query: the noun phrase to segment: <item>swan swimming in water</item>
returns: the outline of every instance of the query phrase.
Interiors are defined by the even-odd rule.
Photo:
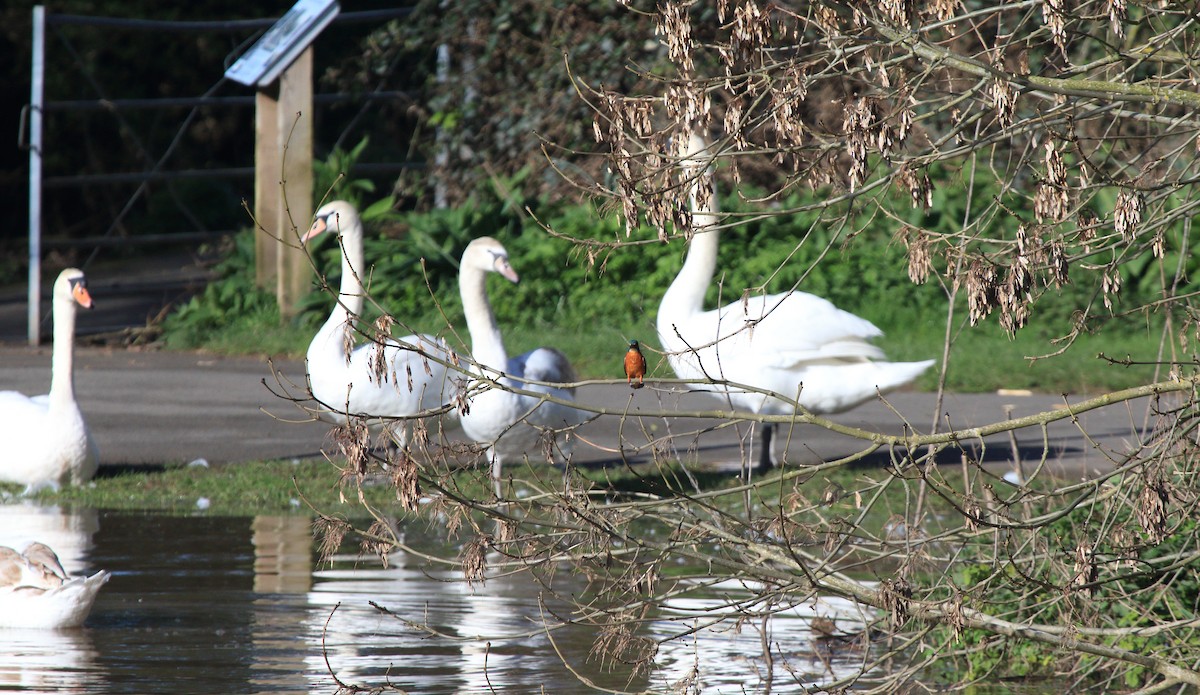
[[[452,388],[447,379],[448,368],[441,361],[452,362],[452,354],[443,340],[429,335],[409,335],[381,347],[372,341],[350,350],[354,334],[353,322],[362,314],[365,292],[361,278],[365,270],[363,246],[363,226],[358,213],[349,202],[333,201],[320,208],[310,229],[301,239],[305,244],[327,231],[333,231],[342,245],[342,273],[338,298],[328,319],[313,339],[307,351],[306,362],[311,394],[322,405],[317,416],[336,424],[345,424],[350,416],[366,417],[372,431],[377,432],[387,427],[394,442],[402,449],[407,445],[408,425],[403,419],[435,411],[450,402]],[[400,344],[418,348],[420,352]],[[437,361],[425,355],[437,356]]]
[[[56,629],[77,627],[83,624],[90,612],[100,588],[109,580],[110,572],[100,571],[89,577],[69,577],[53,550],[40,542],[30,543],[21,554],[9,547],[0,546],[0,628],[29,628]]]
[[[700,173],[708,145],[694,135],[683,153],[685,174],[695,178],[690,193],[694,233],[682,268],[662,299],[657,316],[658,338],[669,363],[679,379],[708,380],[750,386],[753,390],[718,384],[688,384],[688,389],[714,391],[735,408],[758,414],[789,415],[797,411],[788,398],[814,414],[830,414],[849,410],[883,393],[908,384],[935,362],[886,362],[882,349],[868,341],[883,334],[873,323],[838,308],[823,298],[797,291],[778,294],[750,296],[717,309],[705,310],[702,305],[716,268],[719,238],[716,223],[715,191],[700,189],[705,176]],[[773,465],[771,450],[772,423],[765,423],[758,470],[765,471]],[[780,399],[759,391],[779,394]]]
[[[73,362],[76,307],[91,308],[93,304],[83,271],[69,267],[60,273],[52,289],[53,336],[50,394],[31,397],[16,391],[0,391],[0,441],[4,442],[6,450],[0,465],[0,481],[23,484],[27,494],[43,487],[57,489],[64,484],[80,484],[94,477],[98,466],[98,451],[75,397]]]

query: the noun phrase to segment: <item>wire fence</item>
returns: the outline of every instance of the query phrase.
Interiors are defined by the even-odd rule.
[[[183,183],[252,181],[254,175],[253,154],[246,151],[244,162],[231,161],[197,166],[171,167],[181,149],[205,146],[187,141],[190,130],[202,114],[251,108],[256,102],[254,94],[221,94],[224,89],[245,89],[220,77],[200,94],[123,97],[122,86],[106,82],[64,27],[80,27],[105,32],[106,36],[131,34],[131,42],[149,34],[206,33],[235,34],[243,37],[225,57],[222,72],[278,18],[204,21],[178,21],[55,14],[38,7],[34,9],[34,51],[31,101],[22,114],[19,142],[30,151],[30,190],[28,312],[29,343],[37,344],[50,313],[42,310],[41,261],[45,249],[68,249],[81,258],[75,264],[85,269],[106,249],[178,244],[197,244],[227,236],[248,223],[241,206],[231,205],[224,224],[212,225],[210,214],[200,214],[178,187]],[[143,166],[137,170],[75,172],[43,170],[46,155],[67,144],[55,141],[53,128],[44,128],[43,120],[68,113],[89,123],[116,126],[123,139],[113,147],[132,147]],[[119,208],[102,226],[80,222],[72,235],[43,236],[43,192],[84,197],[98,189],[119,202]],[[340,91],[314,94],[315,115],[336,105],[355,104],[361,108],[335,140],[340,144],[351,129],[362,126],[362,114],[378,106],[411,98],[406,92],[385,88],[381,77],[379,88],[357,92]],[[166,146],[156,146],[139,130],[138,115],[147,112],[165,114],[181,112]],[[358,24],[368,27],[363,34],[380,24],[410,15],[412,7],[341,13],[332,21],[337,25]],[[85,81],[88,94],[43,95],[46,70],[73,70]],[[169,209],[170,224],[134,235],[126,233],[153,193],[158,219]],[[410,162],[384,162],[355,167],[349,174],[356,176],[393,176],[415,165]],[[53,61],[46,60],[47,38],[54,39]],[[178,65],[179,71],[195,71],[195,65]],[[122,195],[119,188],[131,186],[132,190]],[[61,215],[62,203],[54,209]]]

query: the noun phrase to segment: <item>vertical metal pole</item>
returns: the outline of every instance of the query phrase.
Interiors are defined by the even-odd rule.
[[[44,87],[44,53],[45,7],[37,4],[33,9],[33,27],[31,93],[29,119],[30,170],[29,175],[29,229],[28,312],[28,342],[35,347],[40,342],[41,218],[42,140],[42,126]]]
[[[444,178],[449,161],[449,146],[446,141],[447,137],[444,128],[439,125],[436,129],[435,140],[436,144],[434,182],[434,208],[439,209],[446,209],[448,205],[447,187]],[[450,52],[448,44],[438,44],[436,56],[436,80],[439,85],[445,84],[449,79],[451,63]]]

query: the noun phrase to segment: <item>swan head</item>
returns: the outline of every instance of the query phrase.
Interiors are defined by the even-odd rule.
[[[331,230],[340,235],[354,229],[361,229],[361,221],[358,213],[353,205],[346,201],[339,200],[326,203],[315,213],[313,222],[309,230],[301,239],[301,243],[306,243],[326,231]]]
[[[93,307],[94,303],[87,288],[86,276],[81,270],[74,268],[68,268],[61,272],[54,285],[53,295],[55,302],[76,303],[85,308],[89,309]]]
[[[487,272],[495,272],[514,283],[519,283],[519,277],[509,262],[508,253],[500,242],[491,237],[481,237],[470,242],[464,251],[460,267],[463,271],[469,269]]]

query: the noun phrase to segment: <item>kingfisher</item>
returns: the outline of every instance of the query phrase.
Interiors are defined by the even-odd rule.
[[[639,344],[637,340],[629,340],[629,348],[625,355],[624,362],[625,373],[627,377],[627,382],[634,390],[644,386],[643,378],[647,370],[646,361],[640,350]],[[635,384],[632,383],[632,378],[637,378],[639,383]]]

